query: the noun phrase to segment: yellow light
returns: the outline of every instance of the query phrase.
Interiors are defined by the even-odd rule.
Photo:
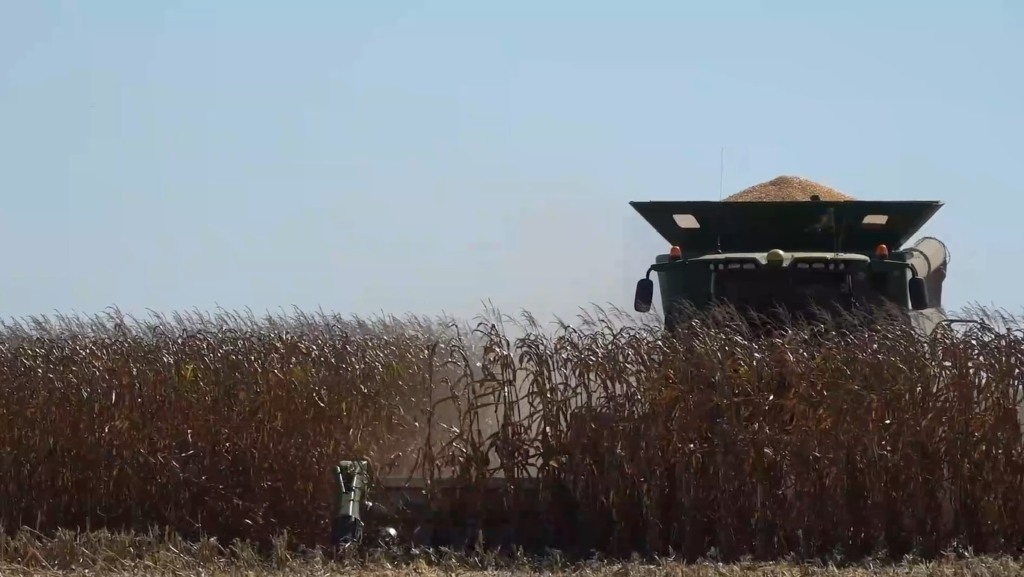
[[[875,250],[875,254],[877,258],[883,259],[887,259],[889,256],[889,252],[887,246],[883,244],[879,244]]]
[[[773,249],[767,253],[766,258],[767,262],[773,264],[781,264],[784,260],[785,254],[782,250],[778,249]]]
[[[681,258],[681,250],[679,246],[672,246],[669,253],[670,259],[677,260]]]

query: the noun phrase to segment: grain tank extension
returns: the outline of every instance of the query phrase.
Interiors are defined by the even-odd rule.
[[[798,201],[748,202],[674,201],[631,202],[632,206],[672,248],[660,256],[637,285],[634,309],[644,313],[652,307],[654,283],[649,274],[656,271],[666,325],[672,328],[687,303],[697,310],[723,300],[766,316],[781,305],[797,317],[815,308],[850,310],[889,303],[906,312],[915,324],[928,334],[945,315],[940,297],[950,255],[943,242],[926,236],[907,248],[903,247],[943,205],[936,201]]]

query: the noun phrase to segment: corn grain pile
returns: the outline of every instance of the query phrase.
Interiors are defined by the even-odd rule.
[[[792,176],[779,176],[769,181],[755,185],[727,197],[724,201],[738,202],[810,200],[813,195],[817,195],[822,201],[842,201],[855,200],[854,198],[836,190],[803,178]]]
[[[6,326],[0,345],[0,523],[9,530],[25,525],[48,531],[58,528],[172,528],[187,536],[205,534],[267,543],[284,530],[295,544],[324,545],[328,534],[329,466],[344,456],[367,455],[377,463],[431,463],[431,472],[469,480],[493,474],[480,457],[490,453],[507,477],[532,475],[566,487],[600,550],[622,553],[641,543],[651,551],[697,558],[714,546],[725,560],[743,556],[828,555],[840,549],[851,558],[875,552],[935,554],[956,544],[978,554],[1017,551],[1024,546],[1024,457],[1017,413],[1024,360],[1023,333],[970,324],[963,334],[942,334],[925,346],[902,324],[885,322],[860,332],[804,327],[765,340],[749,337],[743,324],[724,310],[694,320],[672,340],[653,326],[599,316],[549,335],[534,325],[513,341],[485,321],[472,334],[416,320],[351,321],[302,315],[259,321],[239,317],[159,319],[133,325],[114,320],[67,319]],[[462,405],[438,417],[445,421],[426,442],[423,406],[454,393]],[[484,407],[505,417],[493,435],[476,429],[471,415]]]

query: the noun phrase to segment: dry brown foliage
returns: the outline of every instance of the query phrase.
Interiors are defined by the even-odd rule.
[[[1024,545],[1024,468],[1019,417],[1024,336],[1014,318],[990,316],[924,341],[898,322],[800,327],[759,338],[737,316],[724,309],[696,319],[673,337],[662,335],[657,325],[599,312],[549,333],[524,316],[519,337],[507,336],[499,323],[484,319],[475,330],[418,319],[354,320],[302,314],[257,320],[250,315],[184,316],[129,324],[120,316],[88,321],[69,317],[7,325],[0,347],[0,523],[9,528],[170,528],[185,535],[268,542],[285,530],[296,544],[323,544],[328,532],[329,467],[340,458],[364,454],[386,470],[459,477],[472,485],[491,475],[540,479],[553,506],[560,486],[579,507],[576,518],[592,546],[616,553],[638,549],[697,558],[714,549],[721,558],[798,556],[935,553],[958,548],[983,553],[1016,552]],[[439,414],[423,410],[447,396],[453,398]]]
[[[822,576],[843,577],[898,576],[905,577],[1012,577],[1024,573],[1024,562],[1008,557],[977,557],[947,555],[935,560],[908,558],[889,563],[870,559],[855,564],[823,562],[741,562],[726,565],[709,559],[690,564],[668,558],[622,561],[594,559],[574,563],[556,555],[533,557],[484,554],[466,555],[444,550],[411,557],[383,551],[349,558],[326,557],[322,551],[292,551],[285,538],[277,539],[270,554],[262,554],[245,541],[226,548],[212,539],[186,541],[172,533],[128,534],[97,531],[81,534],[62,531],[48,538],[28,530],[6,539],[0,534],[0,575],[34,577],[51,576],[114,577],[165,575],[169,576],[310,577],[435,577],[454,575],[480,577],[542,575],[584,577],[813,577]]]

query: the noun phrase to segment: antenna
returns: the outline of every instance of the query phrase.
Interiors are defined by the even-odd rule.
[[[723,198],[724,182],[724,145],[720,152],[720,196],[719,198],[720,202]]]
[[[720,191],[719,202],[723,201],[724,179],[724,145],[720,150]],[[721,228],[717,227],[719,231],[716,238],[717,242],[716,254],[722,254],[721,237]]]

